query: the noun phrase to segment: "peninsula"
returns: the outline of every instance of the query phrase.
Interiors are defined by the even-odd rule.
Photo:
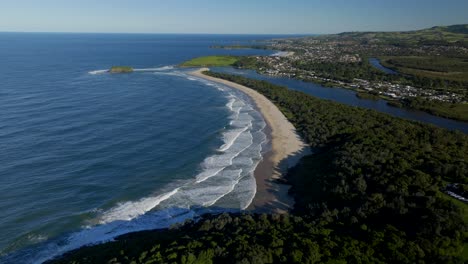
[[[229,56],[219,55],[217,56],[207,56],[195,58],[180,64],[181,67],[215,67],[230,66],[234,66],[238,59],[236,56]]]

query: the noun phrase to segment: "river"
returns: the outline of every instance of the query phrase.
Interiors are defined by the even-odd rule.
[[[468,123],[435,116],[425,112],[411,109],[394,107],[387,104],[387,101],[381,99],[377,100],[362,99],[357,97],[355,91],[348,89],[334,87],[334,88],[325,87],[315,83],[308,82],[287,78],[267,76],[259,74],[254,71],[231,68],[215,67],[212,71],[241,75],[249,78],[268,81],[275,84],[286,86],[291,89],[300,91],[319,98],[326,99],[349,105],[371,109],[397,117],[431,124],[451,130],[458,130],[468,134]]]

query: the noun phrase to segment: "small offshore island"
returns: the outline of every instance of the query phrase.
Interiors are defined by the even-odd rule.
[[[109,70],[108,72],[111,73],[130,73],[134,72],[134,69],[132,67],[128,66],[112,66]]]

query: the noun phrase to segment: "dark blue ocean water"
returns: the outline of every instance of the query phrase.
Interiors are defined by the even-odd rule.
[[[215,54],[269,54],[273,52],[257,50],[224,50],[210,49],[210,45],[243,44],[253,40],[266,39],[277,36],[194,35],[39,34],[1,33],[0,38],[0,254],[0,262],[28,263],[33,261],[39,262],[53,255],[90,243],[105,240],[126,232],[166,226],[214,208],[244,209],[251,202],[256,190],[252,172],[261,157],[261,148],[266,139],[262,131],[265,123],[245,96],[228,88],[191,77],[186,72],[172,66],[196,56]],[[108,69],[111,65],[129,65],[142,70],[131,74],[108,74],[98,70]]]

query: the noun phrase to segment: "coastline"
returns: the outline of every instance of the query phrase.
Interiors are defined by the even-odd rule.
[[[257,186],[257,192],[248,210],[253,210],[261,212],[266,212],[285,213],[294,206],[294,200],[288,193],[290,186],[278,183],[277,180],[282,178],[290,167],[295,166],[300,159],[305,155],[309,153],[309,149],[297,133],[294,127],[274,104],[264,96],[252,89],[235,83],[205,75],[201,72],[209,70],[208,68],[202,68],[190,73],[190,75],[225,85],[241,91],[250,97],[265,120],[267,126],[265,131],[271,143],[271,149],[264,154],[262,160],[257,166],[254,172]]]

